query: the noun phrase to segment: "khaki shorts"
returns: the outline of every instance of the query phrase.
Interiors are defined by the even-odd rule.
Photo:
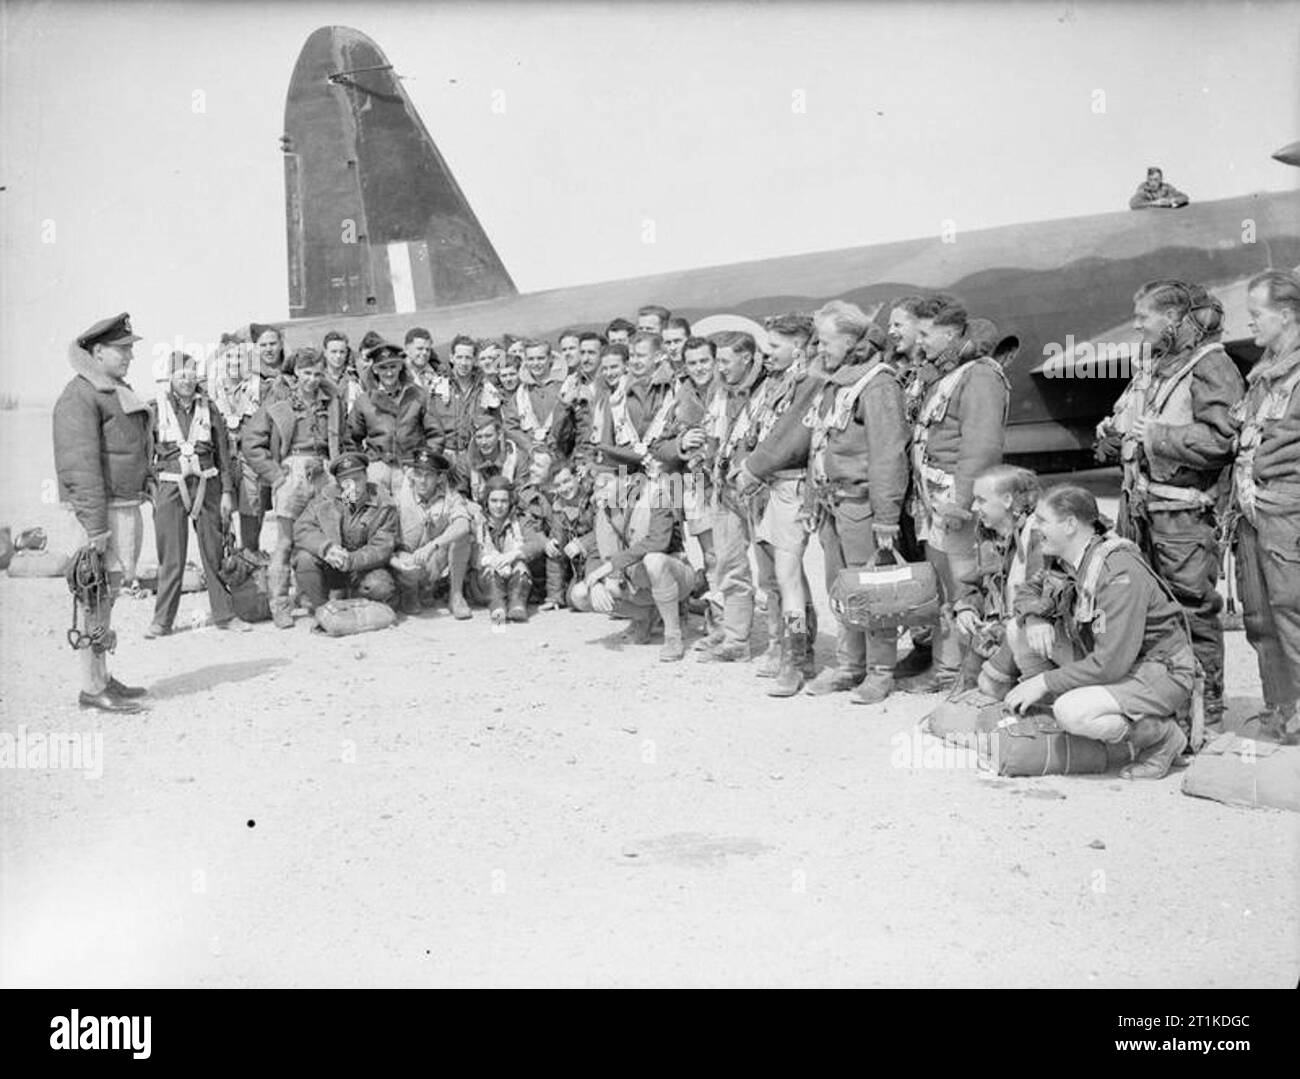
[[[277,517],[295,521],[302,513],[308,504],[324,486],[326,479],[323,458],[303,455],[292,455],[282,462],[287,474],[272,487],[272,512]]]
[[[807,546],[809,535],[802,516],[804,508],[804,480],[791,478],[773,480],[765,509],[755,529],[755,541],[768,543],[775,549],[802,555]]]

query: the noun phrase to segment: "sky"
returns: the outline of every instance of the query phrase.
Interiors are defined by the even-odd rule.
[[[67,343],[95,320],[127,310],[146,341],[209,341],[243,323],[287,318],[283,168],[279,144],[287,86],[300,46],[319,25],[344,24],[371,36],[390,60],[520,291],[938,234],[949,219],[960,230],[1122,209],[1150,163],[1198,201],[1296,187],[1300,175],[1268,155],[1300,137],[1300,3],[671,3],[232,3],[0,2],[0,394],[50,402],[68,378]]]

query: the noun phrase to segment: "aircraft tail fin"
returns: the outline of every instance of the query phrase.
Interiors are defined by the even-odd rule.
[[[365,35],[348,27],[321,27],[309,36],[297,61],[286,100],[284,138],[290,317],[401,312],[515,295],[518,291],[384,53]]]

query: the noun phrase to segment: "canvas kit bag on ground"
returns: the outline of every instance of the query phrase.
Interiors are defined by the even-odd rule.
[[[38,550],[21,549],[14,552],[7,569],[8,575],[15,578],[61,577],[65,575],[72,558],[70,553],[48,549]]]
[[[1109,744],[1067,733],[1061,729],[1052,715],[1033,712],[1026,715],[1007,717],[991,734],[979,736],[981,767],[998,775],[1012,777],[1084,774],[1101,774],[1130,761],[1132,757],[1128,743]]]
[[[1225,733],[1204,747],[1188,768],[1182,780],[1182,792],[1190,796],[1210,799],[1230,805],[1284,809],[1300,812],[1300,748],[1245,738],[1233,733]]]
[[[315,619],[321,630],[333,637],[346,636],[389,628],[397,622],[397,614],[388,604],[362,598],[330,600],[315,610]]]
[[[187,561],[182,571],[181,592],[186,594],[200,592],[206,590],[206,577],[201,567],[192,561]],[[135,582],[143,589],[156,593],[159,586],[159,567],[152,565],[141,568]]]
[[[950,700],[942,703],[920,721],[920,728],[951,745],[962,747],[979,747],[994,732],[1005,715],[1003,706],[999,704],[978,706],[959,700]]]
[[[838,573],[829,592],[830,608],[843,624],[854,629],[866,631],[898,627],[917,627],[934,624],[938,620],[939,604],[938,585],[933,566],[926,562],[913,563],[903,562],[893,553],[893,564],[882,564],[885,551],[878,551],[873,565],[862,567],[847,567]]]
[[[266,556],[236,548],[231,537],[227,536],[221,570],[221,576],[230,592],[232,607],[237,617],[248,623],[266,621],[271,618],[267,562]]]

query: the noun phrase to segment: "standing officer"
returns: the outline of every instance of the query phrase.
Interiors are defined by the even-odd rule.
[[[156,401],[154,427],[156,492],[154,502],[154,529],[158,560],[158,583],[154,617],[144,636],[154,638],[170,634],[180,602],[191,520],[197,536],[213,624],[222,630],[247,631],[252,628],[235,615],[228,589],[220,577],[224,532],[234,509],[235,468],[221,413],[198,388],[196,360],[184,352],[172,352],[170,383],[160,388]]]
[[[62,392],[53,410],[54,455],[61,500],[73,511],[87,543],[104,556],[109,588],[94,604],[77,603],[89,642],[82,650],[82,683],[79,706],[108,712],[131,713],[142,710],[136,699],[147,691],[123,684],[108,674],[106,656],[115,647],[116,637],[111,627],[112,606],[128,563],[133,573],[142,538],[141,506],[150,476],[150,411],[125,381],[133,356],[133,344],[141,338],[133,334],[127,313],[98,322],[76,338],[68,353],[75,375]]]
[[[1121,459],[1123,476],[1117,531],[1136,542],[1156,573],[1167,582],[1188,616],[1195,650],[1205,677],[1205,721],[1211,725],[1222,719],[1224,643],[1220,614],[1222,599],[1216,588],[1219,574],[1216,510],[1240,423],[1234,412],[1244,393],[1243,379],[1220,343],[1223,307],[1200,286],[1167,280],[1147,283],[1135,295],[1135,324],[1151,357],[1150,366],[1137,374],[1116,405],[1115,413],[1098,427],[1098,455],[1105,460]]]

